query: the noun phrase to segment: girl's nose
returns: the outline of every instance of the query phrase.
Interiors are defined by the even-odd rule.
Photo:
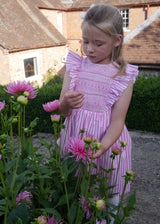
[[[94,47],[92,43],[89,43],[87,47],[87,51],[90,52],[94,52]]]

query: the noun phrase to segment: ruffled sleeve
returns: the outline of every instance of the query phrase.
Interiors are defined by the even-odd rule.
[[[133,65],[128,64],[126,70],[126,74],[122,76],[119,76],[115,77],[110,87],[110,89],[108,97],[108,105],[106,106],[112,106],[119,98],[122,94],[124,90],[128,87],[129,82],[132,81],[134,84],[136,80],[136,78],[138,75],[138,67]]]
[[[78,76],[82,61],[83,60],[79,55],[72,51],[70,51],[67,57],[66,64],[66,70],[70,72],[70,77],[72,78],[71,81],[70,86],[70,90],[74,90],[74,88],[76,84],[78,81]]]

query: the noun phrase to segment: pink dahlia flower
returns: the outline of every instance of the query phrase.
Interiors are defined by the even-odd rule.
[[[18,82],[14,82],[10,84],[7,88],[7,90],[5,90],[7,93],[17,96],[23,95],[25,91],[25,95],[27,91],[29,93],[28,96],[29,99],[32,99],[36,97],[37,91],[35,87],[33,87],[33,85],[25,81],[16,81]]]
[[[32,202],[31,203],[31,198],[32,196],[30,192],[26,191],[19,193],[16,199],[16,203],[17,207],[23,200],[26,200],[26,204],[28,208],[29,208]]]
[[[55,100],[51,102],[49,102],[47,103],[42,105],[44,110],[47,112],[52,112],[58,109],[59,107],[59,100]]]
[[[85,143],[83,139],[77,138],[73,138],[68,146],[68,151],[70,151],[73,155],[72,157],[76,156],[76,161],[80,160],[81,159],[86,160],[86,156],[87,150],[83,147],[85,147]],[[88,151],[88,159],[90,160],[92,154],[92,150],[90,148]]]
[[[54,114],[56,115],[51,115],[51,121],[54,122],[59,122],[60,118],[60,115],[58,115]]]
[[[84,207],[84,209],[86,212],[86,218],[88,219],[92,216],[92,212],[90,208],[90,204],[91,202],[90,201],[86,201],[86,203]],[[81,206],[83,207],[85,201],[85,197],[83,195],[81,201]],[[95,196],[93,198],[94,202],[95,201],[99,200],[99,197]]]
[[[0,111],[4,108],[5,104],[5,101],[1,102],[0,103]]]
[[[60,221],[56,222],[54,216],[54,215],[50,218],[48,215],[48,220],[47,224],[62,224],[64,223]]]
[[[2,156],[0,153],[0,159],[1,161]]]
[[[112,153],[116,155],[119,155],[122,151],[121,145],[117,143],[114,143],[112,147]]]
[[[92,215],[92,211],[91,211],[89,206],[90,202],[91,201],[86,201],[84,208],[84,209],[86,213],[86,219],[90,219],[90,218]],[[81,205],[83,207],[85,200],[84,196],[82,196]]]

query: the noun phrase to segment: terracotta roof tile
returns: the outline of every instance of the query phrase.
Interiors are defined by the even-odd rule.
[[[89,8],[91,4],[106,3],[112,4],[118,7],[131,6],[135,6],[139,4],[160,4],[160,2],[159,0],[34,0],[34,2],[36,1],[36,4],[40,7],[56,9],[67,10],[83,8]],[[66,4],[64,3],[65,1],[66,3]]]
[[[150,3],[151,4],[160,3],[160,1],[158,0],[72,0],[73,3],[71,4],[64,4],[65,0],[39,0],[39,4],[47,7],[48,6],[49,8],[49,4],[54,7],[65,9],[70,8],[83,8],[88,7],[92,4],[103,3],[108,3],[112,4],[116,6],[134,5],[141,4],[146,4]],[[68,1],[66,0],[66,2],[70,2]]]
[[[160,64],[160,18],[158,18],[148,26],[132,39],[129,41],[124,45],[123,54],[127,61],[131,63],[140,64]]]
[[[1,7],[0,8],[0,30],[1,36],[0,41],[0,45],[9,50],[18,50],[43,47],[58,45],[64,44],[66,41],[65,39],[47,19],[43,15],[40,11],[35,5],[32,0],[26,0],[22,1],[18,0],[12,1],[14,0],[3,1],[5,0],[0,0]],[[35,4],[36,0],[34,0]]]

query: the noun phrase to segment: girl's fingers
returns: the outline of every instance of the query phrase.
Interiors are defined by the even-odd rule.
[[[101,150],[97,150],[96,153],[93,154],[93,159],[99,158],[103,153]]]
[[[100,148],[100,149],[96,151],[93,155],[93,159],[99,158],[100,156],[104,154],[107,150],[103,148]]]

